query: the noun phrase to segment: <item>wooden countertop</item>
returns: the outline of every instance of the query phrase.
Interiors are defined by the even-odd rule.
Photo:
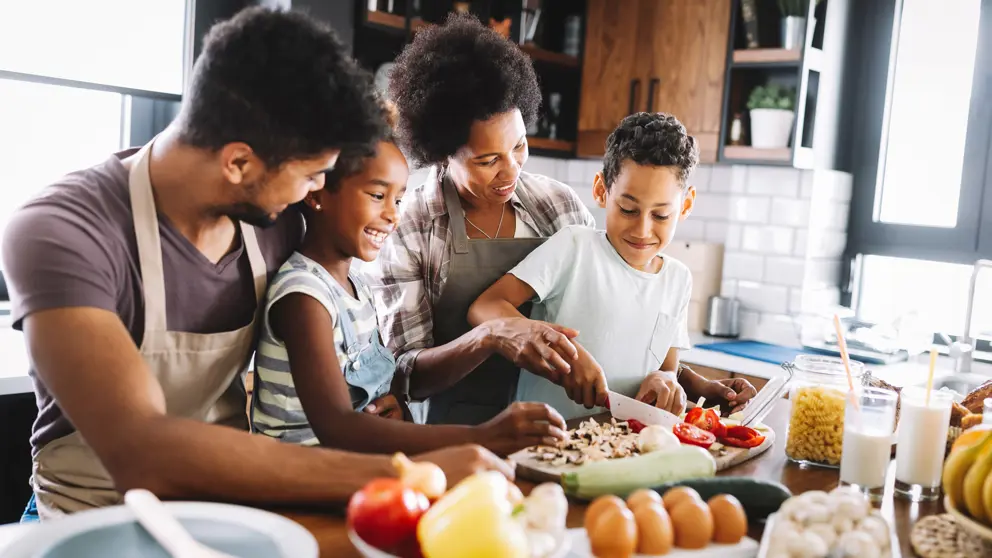
[[[795,494],[813,490],[830,490],[837,486],[839,474],[837,470],[816,468],[802,468],[787,461],[784,451],[790,403],[786,400],[780,400],[764,422],[778,434],[775,445],[763,454],[750,461],[720,473],[720,476],[740,476],[777,481],[789,488]],[[320,546],[322,557],[359,557],[358,553],[348,540],[343,516],[324,513],[293,513],[283,514],[298,522],[314,534]],[[943,507],[939,502],[915,504],[899,499],[893,500],[894,460],[888,473],[886,493],[880,508],[884,516],[895,525],[904,558],[914,557],[909,541],[909,534],[912,526],[919,517],[943,512]],[[582,502],[570,501],[567,523],[568,527],[581,527],[585,506]],[[749,531],[750,537],[760,540],[764,525],[752,524]],[[534,485],[526,481],[516,482],[526,494]]]

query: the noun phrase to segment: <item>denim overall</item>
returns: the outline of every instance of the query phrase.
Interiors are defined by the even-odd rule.
[[[354,410],[361,410],[375,399],[389,392],[395,369],[395,360],[391,352],[383,345],[378,327],[373,330],[368,344],[362,347],[354,328],[354,324],[341,299],[342,293],[331,284],[331,296],[337,308],[339,324],[342,331],[345,350],[350,362],[344,366],[343,372],[348,385]],[[368,292],[364,284],[354,275],[349,275],[357,293]],[[322,269],[321,278],[326,282],[335,281]]]

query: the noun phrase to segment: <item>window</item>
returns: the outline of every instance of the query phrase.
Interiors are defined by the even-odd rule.
[[[11,213],[32,197],[43,187],[69,172],[98,163],[120,148],[122,139],[122,95],[114,93],[0,79],[0,153],[4,153],[4,164],[0,166],[0,226],[5,225]]]
[[[0,153],[4,154],[0,171],[0,241],[10,215],[44,187],[69,172],[94,165],[122,148],[145,143],[168,125],[178,111],[187,59],[191,52],[187,45],[192,14],[187,12],[192,0],[26,0],[0,3]],[[199,15],[204,22],[216,20],[216,7],[207,3]],[[0,273],[0,301],[9,297]]]
[[[881,0],[852,3],[856,43],[851,45],[846,71],[851,137],[851,169],[854,179],[848,247],[855,282],[847,294],[862,320],[888,324],[906,315],[915,315],[936,332],[963,335],[970,278],[975,260],[992,257],[992,110],[987,101],[992,95],[992,0],[956,0],[938,5],[931,0]],[[979,274],[972,332],[992,336],[992,313],[980,310],[992,307],[992,272]]]
[[[980,0],[955,0],[935,9],[931,0],[904,0],[894,63],[891,99],[888,117],[888,137],[884,157],[882,186],[877,220],[888,223],[942,227],[954,227],[957,223],[961,175],[968,121],[977,44]],[[930,161],[937,164],[918,164],[923,161]]]
[[[3,3],[0,13],[0,70],[141,90],[179,95],[182,90],[185,46],[186,0],[19,0]]]

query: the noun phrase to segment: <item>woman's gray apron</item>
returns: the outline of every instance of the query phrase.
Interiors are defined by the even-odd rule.
[[[467,320],[468,307],[490,286],[520,262],[532,251],[544,242],[546,238],[469,239],[466,232],[465,215],[455,187],[446,177],[441,183],[448,212],[453,246],[447,279],[439,300],[434,307],[434,346],[440,346],[456,339],[472,329]],[[494,417],[508,406],[515,398],[520,367],[498,355],[493,355],[465,377],[447,390],[431,396],[426,421],[431,424],[480,424]],[[529,315],[530,303],[520,308],[524,316]]]

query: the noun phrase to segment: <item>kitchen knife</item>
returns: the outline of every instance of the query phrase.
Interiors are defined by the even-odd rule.
[[[682,421],[679,417],[669,412],[615,392],[608,391],[609,407],[612,415],[619,420],[634,419],[645,425],[657,425],[671,428]]]

